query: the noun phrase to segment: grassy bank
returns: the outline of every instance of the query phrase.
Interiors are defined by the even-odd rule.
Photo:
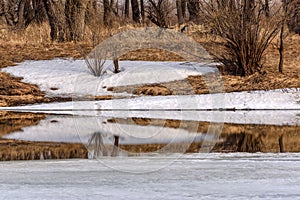
[[[49,27],[44,23],[41,27],[31,26],[22,33],[12,33],[5,30],[1,30],[0,37],[0,68],[14,65],[25,60],[46,60],[56,58],[62,58],[71,57],[77,59],[82,58],[86,53],[90,52],[97,43],[93,40],[88,39],[84,42],[80,43],[75,43],[71,42],[65,43],[54,43],[50,41],[49,34]],[[285,40],[285,47],[284,74],[280,74],[277,69],[279,60],[278,45],[278,41],[274,41],[265,54],[263,72],[247,77],[234,76],[229,73],[220,65],[220,69],[225,86],[226,92],[276,89],[294,87],[300,88],[300,35],[288,34]],[[62,99],[54,99],[44,98],[46,94],[34,85],[22,83],[22,78],[16,78],[1,72],[0,75],[0,106],[9,106],[56,101],[61,101]],[[205,83],[200,76],[189,77],[183,81],[163,83],[163,87],[172,88],[171,92],[157,85],[137,85],[128,87],[110,88],[111,91],[118,92],[130,92],[134,91],[136,94],[153,95],[188,94],[199,94],[208,93]],[[171,52],[157,49],[142,49],[137,51],[128,53],[122,56],[121,60],[137,60],[160,61],[184,61],[181,57]],[[203,46],[211,49],[214,39],[195,26],[187,34]],[[117,33],[134,27],[124,27],[114,30],[104,30],[98,42],[102,41],[109,36],[109,33]],[[182,82],[188,83],[189,88],[182,88]]]

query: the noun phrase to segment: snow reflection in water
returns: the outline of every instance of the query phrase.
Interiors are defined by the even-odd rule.
[[[51,142],[80,143],[86,145],[91,157],[95,157],[111,155],[114,156],[139,155],[147,153],[159,153],[210,152],[300,152],[300,130],[299,126],[284,125],[285,122],[277,121],[277,124],[272,125],[258,124],[214,123],[197,120],[155,119],[134,117],[122,118],[91,116],[49,115],[45,119],[41,120],[38,125],[25,127],[20,131],[15,131],[3,137],[9,139],[15,139],[28,141]],[[272,118],[276,119],[276,112],[273,112]],[[247,116],[254,116],[251,113]]]

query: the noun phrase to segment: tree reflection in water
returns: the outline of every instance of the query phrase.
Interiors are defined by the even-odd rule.
[[[106,148],[104,144],[103,136],[101,132],[94,132],[88,142],[88,147],[92,149],[93,149],[93,158],[97,158],[101,156],[107,156],[108,154]]]
[[[102,156],[109,156],[108,150],[105,146],[104,144],[103,133],[99,132],[94,132],[88,142],[88,149],[93,151],[93,158],[98,158]],[[111,156],[115,157],[119,155],[119,136],[114,135],[114,144]]]

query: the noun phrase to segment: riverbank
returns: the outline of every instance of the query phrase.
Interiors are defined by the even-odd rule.
[[[280,89],[288,96],[289,88],[300,88],[300,35],[289,35],[286,39],[286,44],[284,74],[280,74],[277,69],[278,57],[278,47],[275,42],[268,50],[265,59],[265,67],[262,73],[246,77],[233,76],[219,68],[222,73],[220,77],[224,85],[223,92],[227,93],[258,90],[265,91]],[[216,145],[213,151],[220,152],[299,152],[298,126],[283,127],[282,125],[271,127],[243,125],[226,125],[224,131],[221,135],[221,142]],[[80,59],[92,49],[92,45],[86,44],[64,43],[63,44],[46,42],[33,44],[21,42],[20,43],[0,42],[0,67],[3,71],[4,67],[13,66],[18,70],[25,60],[48,60],[61,58],[66,61],[65,58]],[[201,75],[187,75],[183,80],[173,80],[157,83],[150,83],[123,85],[116,85],[101,88],[109,93],[102,96],[92,96],[84,97],[84,100],[108,100],[116,98],[123,98],[122,94],[145,96],[197,95],[211,93]],[[37,142],[22,140],[1,138],[0,143],[2,160],[50,159],[87,158],[87,149],[83,144],[77,143],[70,144],[61,142]],[[30,76],[34,69],[30,71],[25,71],[16,77],[2,71],[0,73],[0,106],[3,107],[42,103],[72,101],[72,95],[67,95],[62,97],[59,93],[59,88],[51,87],[47,91],[30,82],[24,83],[23,77]],[[7,135],[27,127],[36,126],[45,118],[46,114],[37,115],[33,114],[13,114],[3,111],[1,114],[1,136]],[[139,60],[149,64],[149,61],[177,61],[177,65],[183,66],[179,63],[185,63],[181,57],[175,54],[161,50],[144,49],[124,55],[120,60]],[[151,152],[165,145],[152,143],[153,144],[119,145],[124,149],[136,153]],[[202,143],[193,142],[186,152],[190,153],[199,152]],[[49,96],[49,91],[57,92],[57,95]],[[175,126],[167,128],[176,128],[177,122],[169,122]],[[294,105],[300,100],[291,96],[294,100]],[[263,105],[272,105],[271,99]],[[150,121],[145,116],[141,121]],[[256,100],[262,96],[258,92]],[[142,97],[139,105],[144,105]],[[169,105],[167,98],[164,105]],[[2,129],[2,125],[10,125]],[[260,130],[255,133],[250,130]],[[230,110],[236,109],[231,105]],[[68,76],[62,78],[67,81]],[[124,118],[117,120],[124,122]],[[245,94],[240,97],[245,97],[249,94]],[[288,135],[284,132],[289,129]],[[271,135],[268,130],[273,130]],[[186,126],[191,125],[189,121]],[[175,145],[173,149],[179,148]],[[282,108],[279,103],[278,108]],[[88,71],[84,72],[88,75]]]
[[[265,62],[265,66],[261,74],[255,74],[249,77],[242,77],[229,75],[224,72],[221,77],[224,84],[225,90],[227,92],[249,91],[256,90],[268,90],[286,88],[300,88],[300,36],[296,35],[288,35],[286,39],[284,74],[278,73],[277,66],[279,57],[276,43],[270,46],[266,53]],[[63,44],[55,43],[37,43],[33,44],[21,42],[17,43],[1,42],[0,49],[0,68],[4,68],[8,66],[13,66],[25,60],[47,60],[55,58],[80,58],[92,49],[92,45],[86,44],[64,43]],[[49,98],[45,97],[45,91],[42,91],[35,85],[22,82],[22,77],[17,78],[1,71],[0,74],[0,106],[11,106],[28,104],[41,103],[60,101],[64,101],[67,99],[53,98]],[[108,89],[113,92],[134,92],[134,94],[151,95],[204,94],[208,92],[206,85],[201,76],[189,76],[184,80],[172,82],[165,82],[162,84],[155,84],[133,85],[122,87],[112,87]],[[181,57],[175,54],[161,50],[148,49],[129,53],[123,56],[120,60],[167,61],[182,61]],[[182,88],[182,82],[188,83],[189,88]],[[164,88],[172,88],[172,92]]]

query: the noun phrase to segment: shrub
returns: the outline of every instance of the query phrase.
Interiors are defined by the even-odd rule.
[[[279,12],[273,12],[267,17],[263,11],[265,6],[262,3],[250,0],[217,0],[213,1],[202,1],[202,7],[205,19],[211,30],[212,34],[216,35],[220,42],[216,43],[220,48],[214,50],[214,55],[220,62],[224,64],[226,68],[234,69],[235,73],[244,76],[248,76],[261,71],[262,67],[262,58],[266,49],[272,41],[278,34],[280,30],[280,25],[281,17],[277,16]]]
[[[86,57],[85,60],[87,66],[90,72],[95,76],[99,77],[103,75],[105,71],[104,68],[106,61],[105,59],[100,56],[99,57],[100,53],[97,57],[96,53],[94,53],[93,56]]]

